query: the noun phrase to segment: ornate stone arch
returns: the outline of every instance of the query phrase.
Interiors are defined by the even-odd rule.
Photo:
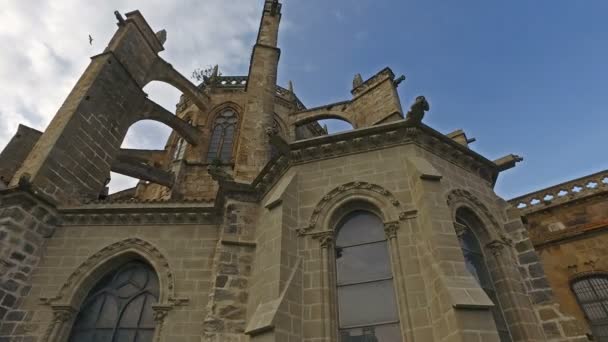
[[[42,303],[50,305],[53,311],[53,319],[42,337],[42,342],[63,342],[68,338],[71,325],[79,309],[91,288],[108,272],[129,260],[141,259],[148,263],[155,271],[159,279],[160,290],[158,303],[154,307],[157,324],[154,341],[158,340],[161,336],[164,319],[169,311],[175,306],[187,304],[188,299],[175,297],[175,280],[168,261],[156,247],[148,242],[139,238],[130,238],[109,245],[96,252],[79,265],[75,271],[70,275],[53,298],[41,298]]]
[[[316,271],[321,279],[320,294],[322,299],[322,309],[324,317],[335,317],[337,310],[337,297],[335,260],[334,241],[339,222],[347,215],[356,210],[364,210],[374,213],[384,222],[384,228],[387,238],[396,295],[399,312],[407,311],[407,306],[401,301],[408,296],[405,290],[403,268],[397,240],[397,233],[402,221],[415,218],[417,211],[413,209],[408,210],[404,208],[402,204],[392,193],[381,186],[361,181],[356,181],[344,184],[335,188],[322,197],[315,207],[307,225],[303,228],[299,229],[298,233],[319,241],[319,265]],[[337,341],[338,329],[335,325],[336,319],[323,319],[323,335]],[[407,331],[407,318],[400,315],[400,322],[403,332]]]
[[[360,181],[355,181],[344,184],[332,190],[322,197],[315,207],[306,227],[298,229],[298,233],[302,235],[312,233],[318,233],[334,229],[335,221],[346,214],[347,211],[351,211],[355,209],[365,209],[375,213],[385,222],[393,222],[406,219],[416,215],[416,210],[404,210],[399,200],[389,191],[378,185]]]
[[[63,284],[54,298],[42,298],[44,303],[54,305],[60,303],[71,307],[78,308],[94,284],[110,270],[129,259],[141,259],[149,263],[156,272],[159,279],[160,288],[159,305],[174,305],[183,304],[186,300],[175,297],[175,279],[168,261],[158,249],[147,241],[137,238],[130,238],[109,245],[96,252],[79,265]]]
[[[483,231],[474,231],[484,245],[493,241],[503,241],[508,242],[509,240],[502,232],[502,227],[485,204],[470,192],[463,189],[456,189],[449,192],[447,196],[447,203],[450,208],[453,222],[456,222],[457,212],[461,209],[466,209],[473,213],[481,222],[483,225]]]

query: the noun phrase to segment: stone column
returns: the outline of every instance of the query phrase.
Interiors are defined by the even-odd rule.
[[[170,306],[155,305],[157,306],[153,306],[153,313],[156,326],[153,339],[154,342],[160,342],[162,337],[162,331],[164,327],[165,321],[169,311],[172,310]]]
[[[53,306],[53,318],[41,340],[43,342],[62,342],[69,337],[64,335],[69,335],[69,331],[66,332],[67,328],[72,326],[70,323],[74,320],[76,312],[71,306]]]
[[[332,300],[331,293],[333,282],[331,281],[330,270],[330,265],[334,258],[330,257],[332,252],[334,251],[334,231],[328,231],[317,237],[320,242],[320,249],[321,255],[319,268],[321,273],[321,295],[322,303],[323,341],[337,341],[337,329],[334,323],[335,319],[332,314]]]
[[[384,223],[384,229],[388,242],[388,246],[391,262],[391,266],[394,282],[398,307],[400,315],[400,326],[402,331],[402,335],[406,337],[406,341],[414,341],[414,338],[412,334],[410,314],[406,288],[404,278],[402,260],[400,255],[398,239],[399,222],[397,221]]]

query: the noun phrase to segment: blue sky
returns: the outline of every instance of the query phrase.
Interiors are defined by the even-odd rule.
[[[292,78],[299,96],[309,107],[348,98],[353,75],[358,71],[366,78],[388,65],[397,75],[405,74],[407,79],[399,88],[405,111],[417,95],[425,95],[432,105],[424,123],[444,133],[460,128],[478,140],[471,147],[491,160],[513,152],[526,158],[517,168],[501,174],[496,189],[499,194],[508,198],[608,168],[605,143],[608,124],[608,0],[568,1],[515,1],[363,0],[303,1],[285,1],[284,18],[289,24],[281,36],[282,53],[280,77],[282,85]]]
[[[299,98],[309,107],[349,99],[354,73],[369,77],[388,65],[397,75],[406,74],[407,80],[399,87],[405,111],[417,95],[425,95],[432,105],[424,123],[444,133],[460,128],[478,140],[471,147],[491,160],[513,152],[526,160],[500,176],[496,189],[499,195],[509,198],[608,168],[604,141],[608,126],[608,0],[514,0],[508,1],[482,0],[283,0],[283,22],[280,38],[282,52],[279,80],[284,87],[291,78]],[[43,131],[92,57],[102,51],[116,28],[113,11],[127,12],[139,8],[154,29],[168,29],[168,39],[163,56],[187,77],[194,68],[217,64],[225,75],[246,73],[261,11],[262,0],[108,0],[101,2],[87,2],[79,0],[9,1],[0,8],[0,38],[6,46],[19,46],[19,49],[0,49],[0,147],[9,140],[20,122]],[[143,122],[130,130],[123,146],[135,148],[163,148],[170,131],[162,125]],[[173,111],[180,93],[166,85],[152,84],[145,88],[150,98]],[[112,175],[119,184],[114,189],[132,186],[136,181]],[[87,40],[90,33],[95,39],[91,46]],[[66,20],[70,13],[79,13]]]

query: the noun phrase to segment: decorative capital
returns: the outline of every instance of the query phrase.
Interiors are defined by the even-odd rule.
[[[321,248],[326,249],[332,248],[334,244],[334,232],[332,231],[324,231],[326,232],[321,232],[317,234],[313,235],[313,238],[319,240]]]
[[[466,225],[456,222],[454,222],[454,228],[456,233],[458,237],[462,237],[464,235],[468,228]]]
[[[153,311],[153,316],[156,323],[163,323],[168,313],[172,308],[171,306],[161,305],[155,305],[152,307]]]
[[[386,222],[384,225],[384,229],[387,239],[393,239],[397,237],[397,232],[399,229],[399,223],[394,221],[392,222]]]
[[[71,320],[74,316],[76,312],[76,310],[70,306],[64,305],[58,305],[56,306],[52,306],[53,312],[53,322],[57,323],[58,324],[67,322]]]
[[[487,248],[491,251],[493,255],[497,257],[501,255],[506,243],[500,240],[494,240],[486,244],[486,249]]]

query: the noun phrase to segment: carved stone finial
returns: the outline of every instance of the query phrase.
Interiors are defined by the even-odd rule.
[[[289,92],[294,93],[294,86],[292,81],[290,80],[288,83],[288,88]]]
[[[363,84],[363,80],[361,74],[357,73],[354,77],[353,82],[353,89],[354,89],[362,85]]]
[[[430,111],[430,106],[424,96],[418,96],[408,112],[405,119],[416,122],[421,122],[424,117],[425,112]]]
[[[124,25],[125,21],[123,17],[122,16],[119,11],[114,11],[114,14],[116,18],[118,21],[117,25],[121,26]]]
[[[164,45],[167,39],[167,31],[164,29],[159,31],[155,34],[158,40],[160,41],[161,45]]]

